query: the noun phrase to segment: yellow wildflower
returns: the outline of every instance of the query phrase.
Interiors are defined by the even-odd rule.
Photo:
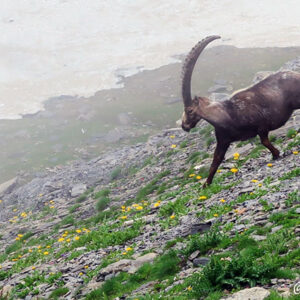
[[[127,216],[122,216],[120,217],[119,218],[119,219],[123,219],[123,220],[127,219]]]
[[[128,252],[133,250],[133,248],[129,247],[128,246],[125,250]]]
[[[259,182],[257,181],[259,180],[253,179],[250,181],[254,183]]]
[[[142,210],[144,208],[142,206],[138,206],[137,205],[136,210]]]
[[[259,185],[258,183],[258,187],[261,187],[262,186],[261,182]]]
[[[295,155],[298,155],[300,153],[297,151],[293,151],[294,156]],[[1,202],[0,201],[0,203],[1,203]]]
[[[79,236],[75,236],[74,238],[77,242],[80,238]]]
[[[32,249],[28,249],[28,252],[31,253],[32,253],[33,250]]]
[[[21,239],[18,237],[16,237],[15,240],[18,241]]]
[[[170,219],[174,219],[175,217],[175,215],[171,215],[170,218]]]
[[[212,216],[217,217],[218,217],[218,214],[217,213]]]
[[[274,165],[272,163],[268,163],[267,165],[268,167],[272,167]]]
[[[17,210],[18,209],[13,209],[13,212],[16,212]]]
[[[231,171],[233,173],[237,173],[238,171],[238,169],[236,168],[231,168],[230,172]]]
[[[46,248],[49,249],[52,247],[49,245],[47,245]]]
[[[161,203],[157,202],[155,204],[154,202],[154,206],[155,208],[159,206],[160,204]]]
[[[175,137],[175,135],[171,135],[170,138],[174,139]]]
[[[190,287],[189,285],[187,288],[188,291],[191,291],[192,289],[191,285]]]
[[[71,239],[69,238],[65,241],[69,243],[70,243]]]
[[[50,253],[47,251],[46,251],[42,254],[47,255]]]
[[[220,199],[220,201],[221,203],[225,203],[226,202],[225,199],[221,198],[223,199]]]
[[[26,212],[22,212],[21,215],[21,217],[26,218],[27,217],[27,213]]]
[[[196,176],[197,181],[198,180],[202,179],[202,177],[198,175],[199,176]]]
[[[171,146],[172,150],[173,149],[177,147],[177,145],[173,144]]]
[[[81,229],[77,229],[76,231],[77,233],[81,233],[82,232]]]
[[[59,238],[58,241],[59,242],[63,242],[65,239],[62,237],[63,238]]]
[[[222,171],[223,170],[219,169],[218,168],[217,173],[221,173]]]
[[[51,207],[50,205],[50,209],[54,209],[56,207],[52,205]]]
[[[80,271],[79,276],[82,276],[84,274],[81,272]]]
[[[37,268],[34,266],[32,266],[32,270],[35,270]]]
[[[122,255],[126,255],[127,253],[128,252],[123,252]]]
[[[84,268],[87,269],[90,267],[87,265],[85,265]]]
[[[18,234],[18,237],[22,238],[23,236],[23,234]]]
[[[188,175],[190,176],[188,177],[194,177],[196,175],[193,173]]]
[[[235,153],[233,154],[234,160],[238,160],[240,155],[239,153]]]
[[[206,200],[207,198],[207,196],[201,196],[200,195],[199,200]]]

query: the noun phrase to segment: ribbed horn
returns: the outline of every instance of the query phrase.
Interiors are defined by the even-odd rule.
[[[194,67],[199,56],[206,46],[211,42],[216,39],[218,39],[221,37],[215,35],[213,36],[209,36],[197,43],[192,49],[187,56],[183,65],[182,74],[182,94],[184,105],[185,107],[190,106],[191,106],[192,102],[191,93],[191,79]]]

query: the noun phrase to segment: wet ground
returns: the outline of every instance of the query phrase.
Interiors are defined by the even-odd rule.
[[[182,112],[182,103],[180,99],[180,83],[181,63],[176,63],[150,71],[144,71],[131,77],[119,79],[124,81],[124,88],[99,91],[91,98],[77,98],[64,96],[46,101],[46,110],[33,115],[26,115],[23,119],[15,120],[0,120],[0,143],[1,147],[0,160],[1,167],[0,174],[0,183],[15,176],[19,171],[35,172],[47,167],[65,163],[78,158],[87,159],[92,158],[108,148],[119,147],[123,144],[134,143],[146,140],[148,135],[167,127],[174,127]],[[276,70],[286,62],[300,55],[300,47],[284,48],[263,48],[243,49],[227,46],[219,46],[208,49],[201,57],[195,69],[193,79],[193,93],[200,95],[207,95],[210,87],[216,83],[222,81],[232,85],[235,90],[251,85],[254,74],[258,71]]]

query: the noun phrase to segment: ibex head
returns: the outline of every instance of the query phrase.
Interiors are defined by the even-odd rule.
[[[188,106],[185,107],[184,110],[182,117],[182,129],[188,132],[197,125],[197,124],[201,119],[200,115],[198,113],[199,102],[197,98],[196,98],[192,100],[192,105]]]
[[[217,36],[211,36],[204,39],[197,44],[190,52],[186,58],[183,66],[182,75],[182,94],[184,105],[184,111],[182,117],[182,126],[183,130],[188,131],[195,127],[197,123],[202,119],[199,113],[199,106],[201,105],[200,101],[202,98],[195,97],[192,101],[191,94],[191,79],[193,70],[196,62],[199,56],[206,46],[212,41],[221,37]]]

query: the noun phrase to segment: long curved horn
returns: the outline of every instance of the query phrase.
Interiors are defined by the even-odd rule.
[[[191,79],[193,70],[197,60],[199,56],[206,46],[211,42],[216,39],[218,39],[221,37],[215,35],[213,36],[209,36],[197,43],[192,49],[187,56],[183,65],[182,74],[182,95],[185,108],[186,107],[191,105],[192,103],[191,92]]]

